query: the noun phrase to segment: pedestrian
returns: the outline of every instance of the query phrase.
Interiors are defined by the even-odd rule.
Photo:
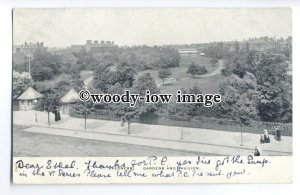
[[[281,139],[281,131],[278,125],[277,127],[276,125],[275,130],[275,139],[278,141],[282,140]]]
[[[121,117],[121,126],[122,128],[125,124],[125,118],[123,117]]]
[[[265,129],[264,132],[264,143],[270,143],[270,139],[269,134],[267,129]]]
[[[52,112],[55,116],[55,120],[56,122],[60,120],[61,120],[60,113],[58,109],[56,109]]]
[[[57,109],[57,121],[61,120],[61,117],[59,109]]]
[[[261,133],[260,136],[260,142],[261,144],[265,143],[264,136],[265,135]]]
[[[256,147],[255,145],[254,156],[260,156],[261,154],[260,155],[260,150],[257,145]]]

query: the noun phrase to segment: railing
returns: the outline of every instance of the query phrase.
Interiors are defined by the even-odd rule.
[[[133,122],[141,123],[146,124],[160,125],[175,126],[193,128],[200,128],[216,130],[235,132],[242,132],[240,131],[257,134],[262,133],[264,129],[268,129],[270,134],[274,134],[274,126],[279,126],[282,131],[282,135],[288,136],[292,136],[292,123],[275,123],[269,122],[253,121],[250,125],[241,127],[238,123],[232,120],[215,118],[202,117],[192,118],[188,118],[184,119],[173,116],[159,114],[155,117],[144,119],[133,119]],[[103,110],[100,112],[95,112],[88,114],[87,118],[94,119],[109,120],[118,121],[122,120],[116,116],[111,116],[108,111]],[[72,117],[82,118],[85,116],[78,114],[74,113],[70,113]]]

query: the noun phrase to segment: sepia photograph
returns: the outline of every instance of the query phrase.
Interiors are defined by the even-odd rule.
[[[230,155],[251,156],[292,156],[293,131],[292,126],[292,24],[291,9],[287,8],[151,8],[73,9],[13,9],[12,107],[12,143],[13,157],[106,157],[181,156],[225,156]],[[140,99],[135,101],[133,106],[127,102],[133,98],[132,94],[138,94]],[[168,103],[158,100],[166,94],[172,97]],[[82,101],[82,90],[92,97],[87,101]],[[205,104],[214,98],[215,103]],[[149,97],[152,103],[142,99]]]

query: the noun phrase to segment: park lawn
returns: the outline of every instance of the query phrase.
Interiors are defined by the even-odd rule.
[[[193,79],[194,78],[189,78],[173,82],[174,83],[169,83],[165,85],[160,87],[161,91],[161,93],[170,93],[175,95],[177,91],[178,90],[183,89],[187,89],[191,88],[194,84],[198,84],[202,90],[203,93],[219,93],[219,85],[227,78],[221,75],[216,75],[214,76],[201,78],[197,78]]]
[[[176,67],[170,68],[170,69],[172,73],[171,78],[177,78],[181,79],[182,78],[186,78],[191,77],[191,75],[187,73],[188,67],[192,62],[194,62],[199,65],[205,65],[206,69],[208,70],[208,74],[212,72],[218,68],[218,66],[212,66],[210,62],[210,58],[201,56],[196,56],[198,57],[182,57],[178,67]],[[156,83],[160,83],[163,81],[159,78],[158,74],[159,70],[146,70],[138,73],[138,75],[141,75],[145,73],[150,73],[152,77],[156,82]]]

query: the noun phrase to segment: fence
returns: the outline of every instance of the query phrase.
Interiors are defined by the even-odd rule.
[[[238,132],[242,131],[245,132],[258,134],[263,132],[264,129],[268,129],[268,130],[272,135],[274,132],[274,126],[279,126],[282,131],[282,135],[291,136],[292,136],[292,124],[290,123],[276,123],[256,121],[252,121],[251,125],[241,127],[237,122],[230,120],[226,119],[212,118],[204,117],[192,118],[184,120],[181,119],[173,116],[159,115],[157,118],[157,120],[150,124],[156,124],[172,126],[178,126],[196,128],[200,128],[218,130],[234,132]]]
[[[253,121],[250,125],[241,127],[237,122],[231,120],[225,119],[213,118],[203,117],[183,119],[178,117],[159,114],[154,118],[144,120],[140,119],[133,119],[133,122],[148,124],[158,125],[177,126],[192,128],[199,128],[217,130],[235,132],[242,132],[240,131],[257,134],[262,133],[264,129],[268,129],[270,134],[274,134],[274,126],[279,126],[282,131],[282,135],[288,136],[292,136],[292,123],[273,123],[269,122]],[[108,111],[103,110],[100,112],[94,112],[88,115],[87,118],[96,119],[107,120],[120,121],[120,117],[109,115]],[[85,116],[77,114],[71,112],[71,116],[74,117],[81,118]]]

